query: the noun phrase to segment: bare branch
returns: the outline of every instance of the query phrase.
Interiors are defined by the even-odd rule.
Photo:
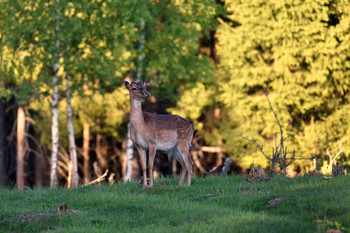
[[[93,185],[92,184],[103,182],[101,181],[105,180],[105,178],[107,175],[109,170],[107,168],[105,172],[105,173],[100,176],[94,180],[83,186]]]
[[[193,151],[195,152],[191,153],[193,156],[192,155],[193,159],[193,160],[198,169],[204,174],[206,174],[209,172],[205,170],[200,163],[198,157],[198,153],[197,151]]]
[[[201,149],[203,152],[214,153],[225,153],[228,151],[224,149],[225,148],[219,147],[203,146],[202,145]]]
[[[34,143],[40,151],[40,153],[37,153],[37,156],[40,157],[45,158],[44,153],[42,149],[42,147],[38,141],[35,137],[28,133],[25,133],[25,136],[30,139],[31,139],[32,143],[33,141]]]
[[[263,146],[258,144],[257,142],[248,138],[244,136],[240,135],[241,137],[247,140],[256,144],[260,149],[260,150],[265,157],[270,160],[272,160],[272,158],[271,158],[265,154],[263,150]]]
[[[276,132],[275,141],[275,145],[272,149],[272,157],[267,156],[264,152],[263,149],[263,145],[261,145],[255,141],[247,138],[241,135],[241,137],[242,137],[247,140],[256,144],[260,149],[260,150],[265,157],[271,161],[272,165],[272,174],[276,173],[275,172],[275,167],[277,162],[279,164],[281,169],[283,169],[284,173],[286,173],[285,169],[295,161],[295,150],[293,151],[293,155],[291,158],[287,158],[288,150],[286,149],[288,148],[283,145],[284,141],[288,139],[289,137],[288,135],[285,139],[283,136],[283,130],[280,122],[275,111],[274,110],[268,96],[267,90],[268,89],[264,88],[265,94],[271,110],[272,111],[279,126],[280,130],[280,143],[281,144],[277,145],[277,134]]]
[[[344,148],[345,147],[341,147],[337,154],[335,156],[331,161],[330,165],[333,165],[334,162],[339,155],[343,152]]]
[[[283,145],[283,140],[284,142],[283,136],[283,132],[282,127],[276,113],[275,112],[270,101],[268,95],[267,90],[265,87],[264,89],[267,100],[274,115],[278,123],[280,129],[281,135],[281,142],[280,144],[281,146],[279,151],[277,157],[280,155]]]

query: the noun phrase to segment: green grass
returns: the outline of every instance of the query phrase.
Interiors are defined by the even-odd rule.
[[[6,188],[0,190],[0,232],[160,232],[284,232],[304,232],[325,232],[329,229],[341,228],[344,233],[350,229],[350,176],[342,176],[326,180],[318,176],[290,178],[276,177],[268,182],[246,183],[242,177],[231,176],[227,177],[194,178],[191,187],[177,187],[177,179],[167,178],[155,180],[155,187],[143,189],[136,183],[81,187],[68,190],[62,188],[52,189],[46,188],[22,191]],[[56,208],[63,204],[67,204],[69,209],[67,214],[58,214]],[[285,198],[275,206],[267,206],[267,202],[280,197]]]

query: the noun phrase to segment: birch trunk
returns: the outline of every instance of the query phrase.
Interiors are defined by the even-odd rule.
[[[133,156],[134,149],[133,148],[133,142],[131,141],[130,134],[130,123],[128,123],[128,133],[126,151],[126,164],[127,168],[126,169],[126,173],[123,178],[124,182],[130,181],[132,176]],[[140,28],[140,32],[141,30],[139,49],[140,54],[138,58],[138,66],[136,76],[136,81],[140,81],[142,74],[142,66],[144,58],[143,51],[144,51],[145,35],[145,22],[143,18],[141,19]]]
[[[69,151],[71,162],[72,165],[70,169],[72,169],[71,172],[72,177],[71,178],[71,187],[77,187],[79,183],[78,165],[76,149],[75,138],[74,134],[73,117],[73,112],[71,102],[70,90],[69,75],[67,70],[66,73],[66,91],[67,111],[67,125],[68,133],[69,147]]]
[[[24,163],[25,147],[24,143],[25,125],[25,115],[23,107],[18,107],[17,114],[17,170],[16,174],[17,182],[17,188],[19,189],[23,189],[25,185],[24,170]]]
[[[89,169],[89,150],[90,132],[90,126],[88,123],[84,123],[83,126],[83,174],[84,184],[88,184],[90,182]]]
[[[123,178],[123,181],[126,182],[131,181],[132,173],[133,155],[134,150],[133,147],[133,143],[130,136],[130,123],[129,121],[128,126],[127,140],[126,147],[126,172]]]
[[[4,186],[5,182],[5,163],[4,165],[5,160],[4,147],[5,133],[4,122],[5,116],[4,105],[5,105],[2,98],[0,98],[0,187]]]
[[[59,79],[58,75],[59,63],[59,47],[60,43],[58,38],[55,44],[56,49],[55,58],[56,64],[54,65],[53,86],[53,90],[51,108],[52,112],[51,125],[51,137],[52,142],[51,159],[50,183],[50,187],[55,187],[58,185],[57,166],[58,162],[59,140],[59,131],[58,110],[58,106],[59,98],[58,89]],[[60,20],[59,0],[56,0],[57,5],[56,16],[56,28],[55,30],[56,36],[59,32],[59,18]]]

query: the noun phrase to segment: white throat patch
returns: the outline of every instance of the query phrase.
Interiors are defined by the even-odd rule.
[[[138,108],[140,108],[141,104],[141,101],[137,101],[136,99],[135,103],[135,107]]]

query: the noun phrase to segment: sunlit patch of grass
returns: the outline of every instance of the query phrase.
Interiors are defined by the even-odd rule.
[[[177,186],[177,179],[163,178],[156,180],[155,187],[143,189],[135,182],[111,185],[81,187],[68,190],[61,188],[53,189],[45,188],[22,191],[9,188],[0,190],[0,232],[22,231],[29,232],[49,231],[54,232],[210,232],[325,232],[330,226],[339,226],[343,229],[350,229],[350,176],[337,177],[327,180],[317,176],[296,177],[292,179],[283,177],[274,177],[271,181],[250,183],[244,181],[243,177],[233,176],[223,177],[194,178],[191,187]],[[57,212],[57,207],[65,203],[69,209],[64,213]],[[275,200],[273,205],[267,204]]]

